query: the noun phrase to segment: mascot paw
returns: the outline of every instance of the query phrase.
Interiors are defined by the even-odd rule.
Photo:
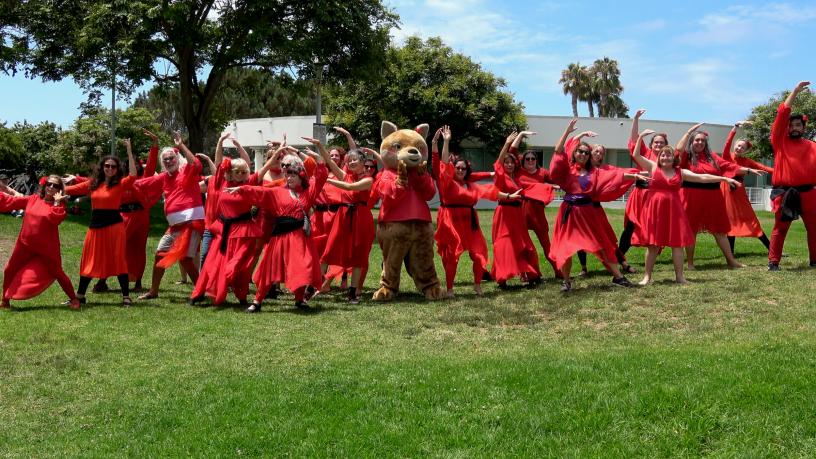
[[[398,184],[403,184],[401,185],[407,184],[408,177],[407,166],[401,159],[398,164],[398,175],[396,180]]]
[[[424,293],[428,300],[437,300],[442,299],[447,297],[447,292],[440,287],[437,285],[427,289]]]
[[[374,293],[372,299],[376,301],[390,301],[394,299],[397,293],[385,287],[382,287]]]
[[[423,161],[417,168],[417,175],[420,176],[424,175],[426,173],[427,167],[427,161]]]

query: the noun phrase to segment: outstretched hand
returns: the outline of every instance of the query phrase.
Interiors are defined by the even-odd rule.
[[[514,140],[518,137],[519,134],[515,131],[514,131],[507,137],[506,141],[506,145],[508,145],[512,144]]]
[[[706,124],[705,122],[701,122],[703,123],[699,123],[692,127],[688,132],[690,133],[696,131],[702,126]]]
[[[645,130],[639,134],[639,137],[645,137],[653,134],[656,132],[653,130],[647,129]]]
[[[750,173],[759,176],[761,176],[766,174],[766,172],[762,170],[754,169],[750,169]]]
[[[341,127],[336,126],[332,128],[340,133],[345,135],[349,135],[349,132],[345,129]]]
[[[230,194],[235,194],[240,192],[241,188],[239,187],[229,187],[231,188],[226,188],[222,191],[224,191]]]
[[[445,125],[442,129],[442,136],[445,141],[448,142],[451,140],[451,131],[449,126]]]
[[[175,146],[180,149],[183,144],[183,140],[179,132],[180,131],[173,131],[174,141]]]
[[[512,194],[508,194],[508,199],[514,200],[521,199],[521,192],[524,190],[520,188],[513,193]]]
[[[639,119],[646,111],[646,109],[639,109],[636,113],[634,117],[634,119]]]
[[[310,143],[315,144],[313,145],[318,146],[322,145],[321,141],[317,139],[306,137],[300,137]],[[284,137],[284,144],[282,145],[286,145],[285,135]]]
[[[158,139],[156,135],[150,131],[145,128],[141,128],[144,134],[152,139],[154,143],[157,143]]]
[[[732,189],[735,188],[739,187],[743,185],[742,182],[735,180],[727,177],[725,181],[729,184]]]
[[[810,85],[810,81],[802,81],[797,84],[797,85],[794,90],[794,92],[799,93],[808,90],[808,86]]]
[[[407,167],[401,159],[398,164],[398,175],[396,180],[396,184],[404,186],[407,184]]]
[[[577,118],[573,118],[568,125],[567,132],[570,133],[571,133],[577,130],[577,129],[576,125],[578,120]]]

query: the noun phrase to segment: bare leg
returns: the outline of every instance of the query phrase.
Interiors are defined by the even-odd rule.
[[[697,235],[695,235],[695,244],[691,245],[685,247],[686,255],[688,260],[687,267],[688,270],[693,270],[695,269],[694,264],[694,256],[696,245],[696,239]]]
[[[713,235],[718,245],[722,251],[725,256],[728,266],[737,267],[745,267],[746,265],[738,262],[734,259],[727,236],[723,233],[718,233]]]
[[[646,285],[650,282],[654,266],[660,250],[658,246],[648,246],[647,251],[645,262],[645,276],[639,284],[642,285]],[[681,266],[682,264],[682,257],[681,258]],[[682,249],[680,254],[682,255]],[[682,271],[682,265],[681,268]]]
[[[151,297],[156,298],[158,297],[160,283],[165,273],[165,269],[156,265],[164,258],[162,256],[156,255],[154,259],[154,265],[153,269],[151,285],[149,291],[145,294]]]
[[[198,267],[194,262],[194,258],[186,257],[179,261],[179,263],[186,270],[192,284],[195,285],[197,282],[199,275]]]
[[[688,283],[688,280],[684,278],[683,273],[684,255],[682,247],[672,247],[672,256],[673,262],[676,278],[676,282],[681,283]]]

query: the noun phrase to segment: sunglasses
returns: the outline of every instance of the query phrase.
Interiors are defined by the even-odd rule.
[[[468,169],[465,167],[456,167],[455,170],[458,171],[465,171]]]
[[[579,149],[575,151],[577,152],[576,153],[587,155],[588,155],[592,152],[588,150]]]
[[[61,184],[49,182],[48,181],[44,186],[48,188],[61,189]]]
[[[233,173],[247,174],[248,172],[247,170],[239,169],[231,169]]]
[[[533,157],[528,157],[523,159],[525,160],[523,161],[530,162],[537,161],[537,158]]]
[[[377,168],[377,166],[371,166],[367,165],[363,167],[367,170],[376,170]]]
[[[162,162],[165,163],[169,163],[174,161],[175,159],[175,157],[171,157],[167,158],[162,158]]]
[[[112,164],[104,164],[104,168],[107,169],[117,169],[118,167],[118,165]]]
[[[285,169],[291,166],[291,164],[286,163],[282,163],[281,166],[281,168]]]

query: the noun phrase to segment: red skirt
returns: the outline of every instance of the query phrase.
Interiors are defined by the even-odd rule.
[[[293,292],[302,287],[311,286],[319,287],[322,283],[322,278],[317,250],[311,236],[306,236],[301,229],[271,238],[266,248],[253,278],[259,291],[271,288],[273,283],[282,281],[288,289]]]
[[[727,183],[721,182],[721,191],[725,200],[730,229],[727,233],[728,236],[741,237],[759,237],[764,234],[755,212],[750,202],[744,187],[740,186],[732,191],[730,187]]]
[[[713,190],[693,188],[681,188],[680,192],[680,197],[687,215],[689,223],[694,234],[705,232],[714,234],[721,233],[727,233],[730,228],[725,202],[722,192],[719,188]]]
[[[566,223],[562,223],[564,212],[567,206],[566,201],[561,204],[554,228],[550,256],[556,263],[559,269],[576,253],[581,250],[594,255],[604,262],[615,263],[615,247],[604,228],[598,212],[592,205],[584,206],[572,206]]]
[[[205,292],[214,299],[214,305],[221,304],[226,298],[229,289],[231,288],[236,298],[243,300],[247,299],[251,274],[250,269],[255,250],[256,237],[233,237],[228,239],[226,253],[221,253],[220,248],[222,236],[216,234],[212,240],[208,254],[191,298],[202,296]]]
[[[315,210],[310,217],[311,231],[319,256],[323,257],[328,239],[328,232],[326,231],[326,227],[324,219],[324,214],[328,211],[321,211]]]
[[[126,248],[127,270],[131,282],[142,279],[145,270],[146,262],[146,245],[150,228],[150,221],[149,210],[145,209],[139,211],[124,213],[122,215],[125,227],[127,244]]]
[[[541,202],[534,200],[523,200],[522,207],[527,228],[527,229],[532,231],[537,235],[547,234],[548,239],[549,237],[549,227],[545,211],[546,206]]]
[[[679,193],[673,190],[651,189],[644,207],[641,232],[644,244],[663,247],[683,247],[695,244],[695,234],[690,226],[686,212],[681,202]]]
[[[369,255],[375,235],[372,212],[365,206],[357,203],[354,211],[343,205],[336,213],[332,227],[327,239],[325,250],[320,260],[323,263],[347,268],[360,267],[367,267],[369,262]]]
[[[258,211],[256,222],[260,227],[262,231],[262,238],[265,243],[269,241],[274,224],[275,218],[271,211],[262,207],[260,207]]]
[[[471,208],[458,208],[440,207],[437,214],[437,229],[435,235],[435,239],[437,243],[437,251],[443,259],[443,264],[448,257],[457,260],[466,251],[470,251],[485,269],[489,263],[488,250],[485,238],[478,224],[478,215],[476,221],[477,225],[475,231],[473,228]]]
[[[633,186],[627,199],[624,217],[624,226],[627,226],[631,221],[635,227],[631,240],[631,244],[635,246],[645,246],[642,240],[640,228],[644,205],[648,198],[649,190],[638,188]]]
[[[491,275],[497,282],[501,283],[518,276],[523,272],[528,273],[528,278],[540,277],[539,261],[537,251],[530,237],[526,227],[522,208],[503,205],[498,205],[494,214],[492,231],[493,245],[493,263],[491,271]]]
[[[97,278],[115,277],[121,274],[128,273],[127,258],[127,245],[125,225],[120,222],[103,228],[89,228],[85,238],[80,267],[80,275],[84,277]]]

